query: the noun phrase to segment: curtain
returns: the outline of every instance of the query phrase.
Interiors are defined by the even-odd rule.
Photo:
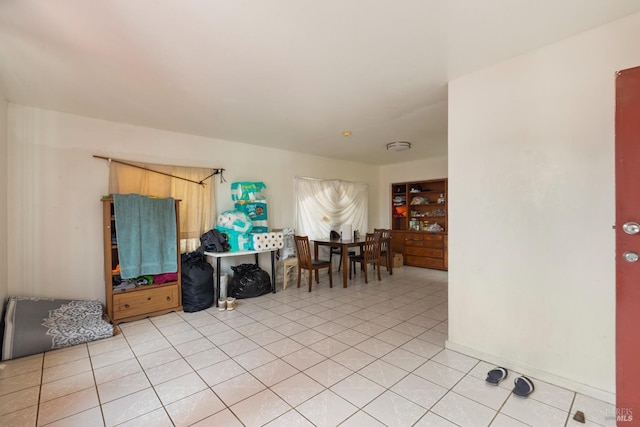
[[[200,236],[212,228],[212,217],[214,217],[214,176],[203,181],[204,185],[196,184],[213,173],[213,169],[138,163],[128,161],[128,163],[154,171],[144,170],[134,167],[110,161],[109,188],[109,193],[129,194],[134,193],[159,197],[170,197],[181,200],[179,213],[180,221],[180,247],[181,253],[192,252],[200,246]],[[177,177],[185,178],[197,182],[195,183],[153,172],[157,171]]]
[[[295,177],[295,202],[296,208],[295,229],[297,235],[307,235],[310,239],[329,238],[331,230],[340,231],[341,226],[350,224],[353,230],[359,230],[363,235],[368,227],[368,184],[356,183],[337,180],[325,180],[300,177]]]

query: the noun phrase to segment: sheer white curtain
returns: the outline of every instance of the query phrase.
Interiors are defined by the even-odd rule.
[[[342,225],[351,225],[352,230],[358,230],[362,233],[366,232],[368,225],[368,184],[356,183],[337,180],[328,180],[300,177],[295,177],[295,203],[296,207],[295,232],[299,235],[307,235],[310,239],[329,238],[331,229],[339,232]]]
[[[109,193],[133,193],[161,197],[171,197],[181,200],[180,207],[180,249],[182,253],[193,251],[200,246],[200,236],[213,227],[213,219],[215,211],[214,200],[214,178],[210,177],[203,181],[204,185],[196,184],[212,173],[212,169],[202,168],[139,163],[126,161],[132,165],[195,181],[195,183],[116,162],[110,162]]]

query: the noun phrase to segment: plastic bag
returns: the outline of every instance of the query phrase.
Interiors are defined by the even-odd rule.
[[[252,229],[252,223],[249,217],[245,213],[238,210],[229,210],[224,212],[218,216],[217,222],[215,228],[221,231],[233,231],[241,233],[249,233]]]
[[[282,230],[283,236],[283,247],[280,251],[280,259],[282,260],[296,256],[296,251],[294,235],[294,230],[290,228],[286,228]]]
[[[227,295],[239,299],[257,297],[265,294],[271,291],[271,279],[268,273],[255,264],[243,264],[236,266],[232,266],[233,276],[228,284]]]
[[[231,196],[233,201],[244,200],[254,200],[265,199],[260,193],[267,186],[262,182],[233,182],[231,185]]]
[[[204,254],[197,252],[192,252],[182,255],[181,275],[182,283],[182,300],[184,312],[194,312],[203,310],[212,306],[214,302],[214,283],[213,276],[214,268],[206,260]]]

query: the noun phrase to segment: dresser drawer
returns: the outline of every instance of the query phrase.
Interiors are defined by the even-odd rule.
[[[125,318],[167,309],[175,308],[179,306],[179,289],[178,285],[172,285],[154,288],[138,290],[121,294],[113,294],[114,321]]]
[[[405,264],[407,265],[419,267],[440,269],[444,269],[444,261],[441,257],[440,259],[436,258],[424,257],[411,255],[407,255],[405,258]]]
[[[437,249],[421,247],[405,247],[405,253],[408,257],[410,255],[431,257],[436,258],[444,258],[444,249]]]
[[[445,236],[441,234],[431,234],[427,233],[422,235],[423,240],[428,241],[444,241],[444,238]]]
[[[424,237],[433,237],[431,236],[419,236],[412,239],[407,239],[404,243],[405,247],[412,246],[418,246],[424,248],[444,248],[444,240],[440,239],[427,239]],[[441,237],[443,236],[438,236]]]
[[[405,233],[405,241],[443,241],[445,236],[442,234],[436,234],[428,233],[422,232],[424,233]]]
[[[431,240],[415,239],[410,240],[405,240],[405,250],[411,247],[418,247],[433,248],[440,249],[444,247],[444,242],[441,240]]]

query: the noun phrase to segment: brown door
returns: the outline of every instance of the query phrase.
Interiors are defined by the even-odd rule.
[[[615,130],[616,134],[615,161],[616,195],[616,348],[617,414],[618,426],[639,425],[640,417],[640,262],[640,184],[640,67],[619,71],[616,81],[616,115]]]

